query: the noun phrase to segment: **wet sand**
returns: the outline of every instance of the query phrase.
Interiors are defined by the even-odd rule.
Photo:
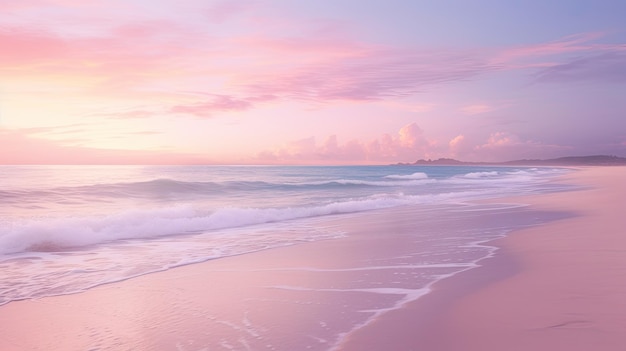
[[[355,329],[372,321],[379,316],[427,293],[425,287],[431,274],[446,275],[468,268],[445,264],[423,267],[424,260],[435,260],[435,250],[419,239],[419,248],[415,244],[418,225],[426,237],[437,231],[454,231],[467,222],[450,220],[463,214],[451,212],[435,216],[415,208],[394,209],[350,216],[340,216],[326,224],[349,229],[352,233],[345,238],[307,243],[214,260],[101,286],[76,294],[12,302],[0,307],[0,350],[294,350],[330,350]],[[520,223],[526,223],[534,214],[521,209],[510,209]],[[464,250],[458,254],[475,257],[463,257],[468,262],[485,254],[474,250]],[[490,213],[494,225],[502,225],[498,221],[505,220],[501,213]],[[471,219],[476,216],[469,212],[465,215]]]
[[[514,200],[531,204],[533,208],[544,210],[566,210],[576,216],[543,225],[514,232],[505,238],[494,242],[500,249],[495,257],[481,261],[482,267],[460,274],[435,285],[434,292],[400,310],[386,314],[370,325],[354,333],[345,344],[343,350],[391,350],[464,351],[581,350],[624,350],[626,346],[626,223],[624,208],[626,204],[626,167],[600,167],[584,169],[567,177],[567,181],[584,186],[584,190],[518,198]]]

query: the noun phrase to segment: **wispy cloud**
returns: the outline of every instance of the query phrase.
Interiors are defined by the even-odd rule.
[[[552,64],[557,56],[565,54],[579,54],[585,52],[593,52],[609,50],[615,50],[620,45],[612,44],[605,44],[595,43],[594,41],[605,36],[607,33],[597,32],[581,33],[569,36],[545,43],[540,43],[522,46],[504,48],[492,57],[492,62],[499,64],[512,69],[530,67],[539,67]]]
[[[55,78],[62,74],[81,81],[84,89],[89,88],[106,95],[133,95],[142,96],[163,86],[165,81],[181,90],[202,90],[217,97],[173,105],[168,111],[199,116],[218,110],[243,110],[251,108],[255,101],[245,96],[271,95],[282,100],[326,102],[341,100],[366,101],[389,99],[413,95],[443,84],[480,78],[487,73],[503,70],[536,67],[544,68],[540,75],[542,81],[563,79],[567,77],[617,74],[618,79],[624,76],[623,53],[626,46],[596,42],[604,33],[585,33],[550,42],[519,47],[478,50],[436,50],[418,47],[385,47],[341,36],[321,36],[316,31],[277,35],[269,32],[253,33],[250,28],[237,35],[219,37],[192,25],[170,19],[145,17],[140,20],[120,20],[100,26],[98,31],[73,36],[57,33],[52,25],[43,23],[38,29],[15,25],[6,25],[0,28],[0,47],[11,47],[0,58],[0,71],[9,75],[35,75],[41,79],[48,77],[60,85],[66,84]],[[207,16],[223,21],[256,5],[254,1],[218,1],[207,10]],[[564,54],[580,55],[591,54],[596,56],[570,61],[558,56]]]
[[[76,123],[72,124],[62,125],[43,127],[39,127],[23,128],[19,129],[19,133],[26,136],[49,136],[62,135],[73,134],[78,133],[79,134],[85,131],[89,124],[85,123]],[[5,134],[9,132],[8,130],[5,130]]]
[[[127,110],[111,112],[103,112],[93,113],[88,116],[95,116],[108,118],[113,119],[119,119],[123,120],[134,119],[141,119],[148,118],[164,113],[161,111],[152,110],[144,109],[130,109],[132,110]]]
[[[563,64],[556,65],[543,69],[537,73],[537,81],[542,82],[563,82],[592,81],[604,83],[622,83],[626,82],[626,50],[623,52],[612,52],[580,58]]]
[[[39,132],[32,130],[13,130],[0,128],[0,140],[2,140],[2,148],[0,148],[0,164],[140,164],[151,164],[178,163],[182,164],[197,163],[203,161],[191,155],[171,153],[163,154],[164,152],[131,150],[111,150],[67,145],[60,142],[36,137],[34,132]]]
[[[238,111],[250,109],[254,103],[269,101],[274,99],[274,96],[270,95],[265,95],[243,98],[244,99],[226,95],[219,95],[213,94],[213,97],[206,101],[183,105],[177,105],[170,108],[169,112],[173,113],[193,115],[199,117],[212,117],[217,112],[234,111]]]
[[[325,64],[314,64],[297,68],[273,79],[267,79],[248,85],[251,90],[257,92],[266,92],[292,99],[322,101],[345,100],[375,100],[392,97],[401,97],[414,94],[427,87],[448,82],[471,79],[478,75],[497,68],[479,57],[453,52],[424,52],[408,50],[373,50],[355,56],[339,58]]]
[[[505,69],[518,69],[535,68],[540,70],[535,75],[537,82],[558,82],[592,80],[607,82],[624,81],[626,76],[626,44],[605,42],[599,41],[606,38],[607,33],[601,32],[591,32],[568,36],[551,42],[504,49],[492,58],[490,62],[501,65]]]
[[[34,64],[46,62],[51,59],[56,60],[62,59],[68,57],[68,48],[67,44],[63,39],[44,31],[41,31],[17,27],[0,27],[0,47],[7,48],[11,48],[11,50],[3,50],[3,54],[0,57],[0,62],[3,64],[5,69],[14,68],[10,66],[25,67]]]
[[[0,58],[4,72],[12,73],[28,71],[41,77],[62,75],[78,77],[90,81],[91,88],[107,94],[134,94],[160,85],[160,81],[166,79],[188,89],[201,88],[199,77],[206,76],[205,81],[228,82],[226,86],[222,84],[205,84],[205,92],[215,94],[218,86],[222,95],[273,95],[288,100],[334,101],[339,100],[373,100],[410,95],[437,84],[473,78],[496,67],[477,54],[462,51],[386,48],[341,38],[333,39],[296,35],[279,38],[254,34],[235,37],[218,38],[183,25],[162,20],[148,20],[141,22],[121,23],[93,36],[64,36],[50,30],[36,30],[20,27],[4,27],[0,29],[0,46],[13,48]],[[196,104],[190,104],[189,109],[197,110],[226,103],[222,101],[200,101]],[[243,108],[243,100],[236,105]]]

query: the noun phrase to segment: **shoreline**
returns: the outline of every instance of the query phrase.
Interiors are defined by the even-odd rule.
[[[619,279],[626,276],[626,221],[620,211],[626,198],[626,190],[620,181],[626,178],[626,167],[582,167],[579,171],[561,177],[564,181],[584,187],[579,190],[517,197],[512,199],[516,202],[523,201],[538,209],[567,211],[575,216],[512,232],[505,237],[490,242],[498,247],[495,256],[480,261],[479,267],[438,282],[433,288],[433,292],[410,304],[403,310],[385,315],[367,328],[357,331],[343,344],[342,351],[383,349],[441,351],[561,350],[584,351],[592,349],[623,351],[626,341],[623,331],[626,327],[626,282]]]
[[[412,254],[416,225],[426,226],[431,212],[406,207],[369,213],[366,218],[339,217],[330,221],[337,225],[349,223],[353,232],[342,239],[319,241],[267,250],[190,265],[93,288],[77,294],[45,297],[39,299],[15,301],[0,307],[0,324],[8,326],[0,332],[0,349],[5,350],[33,350],[47,344],[49,349],[70,350],[94,347],[94,340],[110,347],[115,335],[125,335],[121,343],[130,349],[172,349],[181,340],[196,340],[202,346],[220,339],[237,341],[241,333],[250,339],[234,349],[297,350],[308,344],[312,350],[337,350],[344,337],[388,312],[403,309],[407,302],[421,299],[432,285],[419,280],[423,263],[402,257]],[[460,261],[468,265],[444,264],[425,265],[435,274],[455,275],[473,265],[471,255]],[[505,205],[503,211],[520,214],[515,216],[517,222],[525,223],[532,214]],[[137,329],[151,336],[147,342],[116,324]],[[265,344],[261,337],[268,331],[278,331],[277,342]],[[33,339],[23,337],[33,330],[46,330]],[[429,229],[450,228],[437,219]],[[58,326],[48,326],[45,315],[62,323]],[[502,215],[489,210],[491,218],[502,219]],[[398,232],[390,238],[386,235],[389,230]],[[452,211],[447,218],[455,218],[459,215]],[[466,216],[475,217],[477,212],[469,211]],[[67,306],[75,307],[79,312],[68,310]],[[401,264],[393,263],[394,257],[400,259]],[[19,347],[12,349],[10,341]],[[11,340],[12,335],[21,335]],[[9,322],[17,320],[22,324]]]
[[[0,307],[0,324],[8,326],[0,332],[0,349],[8,351],[46,349],[68,350],[79,349],[156,349],[200,350],[210,344],[210,349],[289,350],[303,349],[303,345],[315,350],[377,350],[386,349],[411,350],[430,341],[432,346],[418,350],[459,350],[453,346],[442,346],[441,340],[450,340],[450,316],[455,316],[457,303],[516,273],[523,272],[524,264],[508,246],[499,244],[515,233],[509,232],[504,239],[482,242],[498,247],[496,254],[480,261],[481,267],[458,270],[442,267],[432,269],[435,273],[452,276],[427,285],[428,294],[413,299],[424,287],[405,285],[420,277],[409,271],[411,260],[403,267],[393,266],[391,258],[412,254],[410,245],[416,226],[424,226],[427,215],[408,208],[392,216],[384,211],[368,214],[362,222],[352,222],[354,233],[340,239],[319,241],[267,250],[195,264],[98,287],[77,294],[18,301]],[[541,228],[559,219],[570,218],[558,203],[537,211],[504,206],[501,211],[469,212],[465,214],[480,229],[483,221],[495,221],[491,226],[523,224],[534,218],[544,224],[521,231]],[[448,230],[450,223],[432,222],[430,230]],[[520,202],[522,197],[493,199],[493,203]],[[567,192],[528,196],[532,198],[561,196]],[[375,314],[363,322],[363,312]],[[577,179],[576,173],[564,176]],[[452,212],[447,218],[458,218]],[[37,330],[36,338],[28,336]],[[267,332],[278,330],[277,336]],[[391,238],[387,232],[396,232]]]
[[[426,351],[465,350],[448,344],[450,333],[445,324],[454,303],[467,295],[478,292],[486,286],[513,276],[521,270],[519,262],[502,248],[498,247],[494,255],[479,261],[479,266],[459,273],[434,283],[429,293],[416,300],[409,303],[401,309],[393,311],[370,325],[354,332],[338,349],[342,351],[372,350],[383,350],[387,348],[401,350],[422,350]],[[495,239],[489,243],[496,242],[503,239]]]

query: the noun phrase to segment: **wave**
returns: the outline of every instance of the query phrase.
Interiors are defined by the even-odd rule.
[[[406,176],[396,175],[384,177],[385,180],[335,179],[321,181],[307,182],[277,183],[258,181],[193,182],[168,179],[160,179],[138,182],[99,184],[71,187],[63,187],[43,189],[28,189],[0,190],[0,197],[7,203],[16,203],[41,200],[46,198],[53,199],[80,197],[139,198],[173,198],[199,195],[221,195],[241,191],[261,191],[317,189],[345,187],[382,187],[405,186],[418,186],[430,181],[426,175],[422,176],[415,174]]]
[[[366,180],[346,179],[342,179],[327,181],[311,183],[306,183],[301,185],[334,186],[368,186],[377,187],[412,186],[417,186],[422,185],[431,181],[436,181],[427,178],[417,179],[406,178],[406,180],[400,180],[402,178],[397,178],[398,180]]]
[[[457,182],[465,180],[473,182],[479,180],[491,181],[500,179],[505,180],[515,177],[530,177],[553,174],[556,170],[546,169],[531,169],[525,170],[515,169],[506,171],[478,171],[461,174],[432,178],[424,172],[416,172],[409,174],[399,174],[381,175],[377,177],[359,178],[343,178],[327,179],[316,181],[297,181],[273,182],[244,180],[232,181],[187,181],[164,178],[135,182],[108,183],[68,187],[0,190],[0,196],[5,202],[18,203],[22,201],[36,201],[46,198],[54,199],[88,197],[129,198],[146,198],[150,199],[173,198],[201,195],[225,195],[240,191],[250,192],[257,191],[292,191],[326,189],[335,189],[345,187],[407,187],[420,186],[436,182],[451,180]]]
[[[455,176],[449,179],[450,181],[457,182],[462,182],[462,181],[475,183],[475,182],[479,181],[487,183],[492,182],[513,182],[534,180],[538,181],[547,176],[553,176],[567,172],[567,170],[557,168],[549,169],[541,169],[534,168],[530,169],[512,169],[504,171],[491,171],[471,172]]]
[[[70,197],[88,196],[70,209],[86,207],[90,214],[111,210],[112,206],[101,209],[99,205],[105,196],[120,196],[124,201],[124,207],[130,203],[151,206],[159,202],[163,207],[148,209],[134,209],[101,216],[63,217],[49,217],[52,212],[42,211],[41,219],[28,219],[15,217],[12,222],[0,220],[0,254],[34,251],[52,251],[85,246],[120,240],[149,238],[203,232],[214,230],[285,221],[295,219],[364,211],[408,204],[429,203],[464,198],[471,191],[480,196],[487,195],[492,191],[520,187],[530,183],[524,180],[538,179],[544,175],[552,175],[560,170],[537,170],[503,169],[489,172],[469,172],[462,174],[431,177],[423,173],[381,175],[362,179],[330,179],[317,182],[271,183],[260,181],[189,182],[169,179],[160,179],[138,182],[103,184],[49,189],[5,190],[0,194],[5,205],[12,206],[19,204],[33,215],[30,208],[36,205],[56,204],[57,213],[68,213],[66,208],[59,205]],[[273,203],[274,208],[250,207],[224,207],[228,204],[249,201],[258,204],[261,200],[268,204]],[[340,187],[394,187],[390,191],[349,191]],[[173,196],[164,202],[153,201],[152,196]],[[148,197],[148,201],[135,201],[134,197]],[[422,186],[428,184],[424,189],[403,187]],[[209,195],[222,191],[215,199]],[[335,193],[340,193],[343,199],[339,200]],[[324,194],[323,189],[333,190]],[[211,211],[208,207],[218,208]],[[284,190],[290,193],[279,193]]]
[[[501,173],[497,171],[489,171],[485,172],[471,172],[466,174],[461,177],[471,179],[492,178],[501,175]]]
[[[409,180],[420,180],[427,179],[429,178],[427,174],[422,172],[418,172],[407,175],[388,175],[384,177],[390,179]]]
[[[358,212],[419,203],[429,203],[467,196],[470,192],[424,195],[378,195],[362,199],[336,202],[315,206],[272,208],[258,208],[228,207],[209,212],[187,205],[183,205],[154,209],[135,209],[104,216],[67,217],[43,220],[27,220],[0,226],[0,254],[7,254],[32,251],[55,251],[104,243],[119,240],[140,239],[205,232],[213,230],[287,221],[297,219]]]

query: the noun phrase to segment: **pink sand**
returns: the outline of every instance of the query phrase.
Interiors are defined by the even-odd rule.
[[[457,350],[623,350],[626,343],[626,219],[624,211],[626,168],[588,168],[569,177],[569,181],[594,187],[586,190],[513,199],[509,201],[529,203],[537,209],[575,211],[578,216],[514,233],[497,243],[502,248],[494,258],[482,261],[484,265],[442,281],[434,286],[434,292],[391,312],[381,313],[363,328],[353,331],[354,324],[362,315],[348,311],[366,310],[383,311],[389,306],[392,295],[353,291],[349,281],[386,282],[399,277],[392,271],[364,271],[351,268],[368,267],[386,257],[406,254],[410,235],[402,235],[416,226],[409,216],[402,222],[395,217],[384,223],[385,216],[360,224],[358,236],[286,247],[192,265],[95,288],[79,294],[13,302],[0,307],[0,350],[267,350],[417,350],[434,351]],[[391,229],[397,236],[381,236],[379,232]],[[336,333],[344,333],[345,339],[337,345]]]
[[[514,199],[530,204],[538,209],[571,211],[577,213],[575,217],[516,232],[496,242],[501,249],[495,258],[482,261],[483,267],[455,276],[436,285],[435,292],[400,311],[389,313],[371,325],[353,334],[342,350],[503,351],[551,350],[586,351],[590,350],[615,351],[626,349],[626,211],[626,167],[607,167],[603,168],[588,168],[567,177],[569,182],[590,187],[586,190]]]

